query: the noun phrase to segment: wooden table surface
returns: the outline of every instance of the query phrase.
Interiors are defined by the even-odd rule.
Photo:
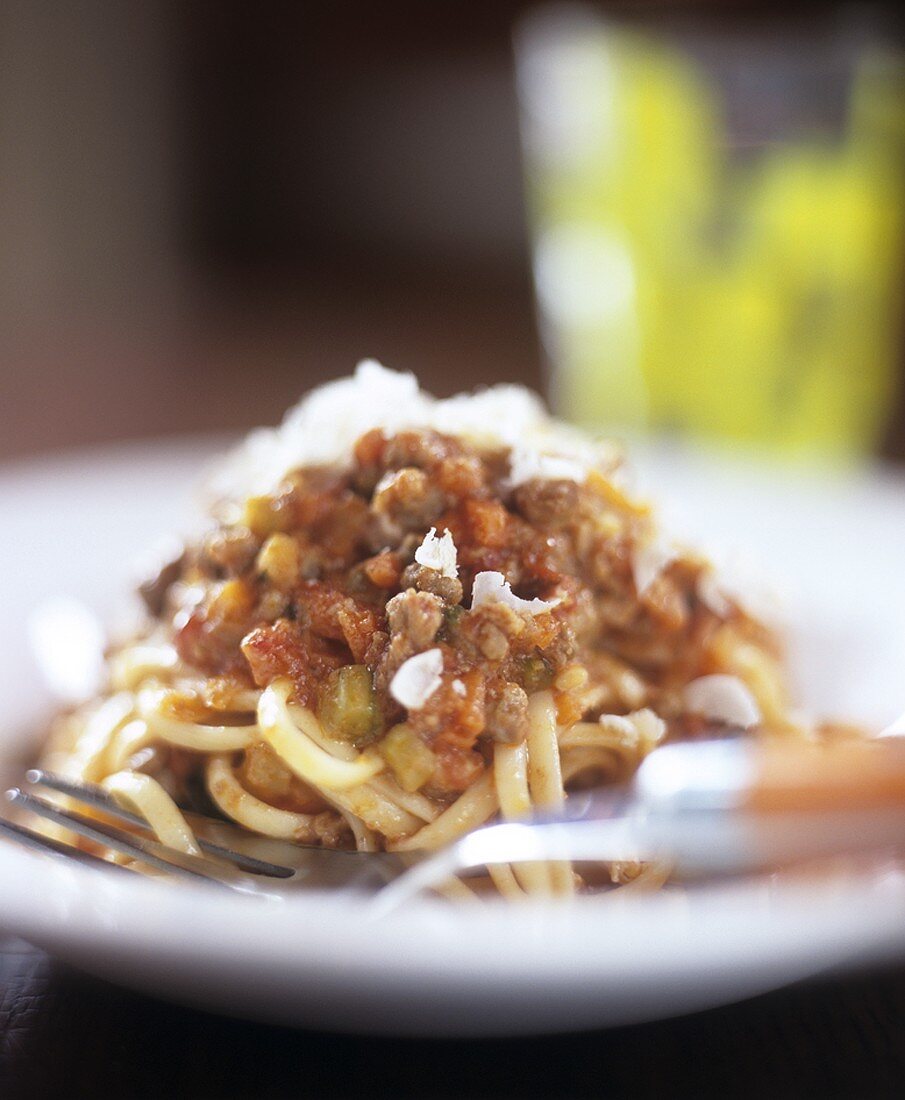
[[[468,1041],[398,1040],[297,1031],[217,1017],[159,1002],[83,975],[20,941],[0,939],[0,1094],[7,1100],[52,1098],[199,1097],[442,1097],[760,1097],[901,1097],[905,1092],[905,965],[867,973],[820,978],[728,1007],[671,1020],[594,1032],[527,1039]]]

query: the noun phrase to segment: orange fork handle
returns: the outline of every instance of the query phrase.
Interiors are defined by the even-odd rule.
[[[905,738],[886,738],[844,741],[825,744],[766,742],[756,747],[753,783],[742,797],[745,808],[758,812],[860,810],[900,808],[905,814]]]

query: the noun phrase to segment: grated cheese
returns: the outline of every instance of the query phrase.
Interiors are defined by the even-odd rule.
[[[438,647],[411,657],[400,666],[390,684],[390,693],[396,701],[409,710],[416,710],[422,708],[441,685],[443,666],[443,653]]]
[[[626,746],[648,753],[662,741],[666,733],[666,722],[649,708],[634,711],[627,715],[601,714],[599,724],[606,730],[622,738]]]
[[[436,570],[444,577],[451,579],[456,579],[458,574],[457,563],[457,552],[451,532],[445,531],[442,536],[437,536],[435,527],[431,527],[421,544],[415,551],[415,561],[422,566]]]
[[[684,704],[688,711],[709,720],[744,729],[758,725],[762,719],[759,707],[750,690],[744,682],[734,675],[715,674],[698,678],[686,685],[683,694]]]
[[[473,587],[471,610],[475,610],[484,605],[495,603],[500,603],[519,613],[535,615],[549,611],[561,602],[558,598],[548,601],[538,599],[526,600],[518,597],[512,592],[510,584],[501,573],[493,571],[486,571],[476,574]]]
[[[632,554],[631,564],[637,595],[641,597],[666,568],[678,556],[676,547],[657,536],[649,541],[636,547]]]
[[[333,381],[314,389],[287,413],[280,427],[255,431],[219,465],[209,478],[208,491],[216,501],[233,501],[274,491],[291,471],[309,465],[351,463],[353,445],[365,432],[379,427],[387,436],[406,428],[428,428],[482,443],[556,453],[558,462],[569,460],[586,469],[596,465],[607,469],[617,463],[612,445],[589,438],[585,433],[551,417],[538,397],[524,387],[502,383],[475,393],[439,400],[421,390],[414,374],[390,371],[371,358],[360,362],[353,376]]]
[[[704,604],[720,618],[728,618],[735,607],[754,618],[778,627],[783,623],[783,599],[757,563],[736,550],[722,553],[716,552],[711,554],[711,564],[699,576],[696,588],[698,596]]]
[[[589,471],[587,465],[573,458],[544,453],[517,444],[513,449],[510,458],[509,485],[514,488],[531,480],[571,480],[582,484],[586,479]]]
[[[734,599],[725,580],[719,577],[713,568],[707,568],[699,575],[696,587],[697,595],[707,608],[719,617],[724,619],[729,617],[732,612]]]

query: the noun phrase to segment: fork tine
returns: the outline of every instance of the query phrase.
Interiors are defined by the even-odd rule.
[[[26,772],[25,778],[31,785],[42,786],[73,798],[94,808],[99,809],[127,823],[147,829],[147,822],[137,815],[121,807],[101,788],[95,785],[78,783],[39,769],[31,769]]]
[[[204,859],[184,854],[154,842],[61,808],[15,787],[5,793],[9,801],[102,846],[111,848],[164,872],[230,885],[236,881],[236,873],[232,867],[220,868]]]
[[[29,784],[50,789],[65,795],[141,829],[148,830],[148,823],[142,818],[119,806],[114,799],[101,788],[91,784],[79,783],[39,769],[31,769],[25,774]],[[289,878],[295,872],[290,868],[238,852],[200,837],[195,837],[203,851],[231,862],[243,870],[276,878]],[[211,820],[199,815],[192,815],[204,821]]]
[[[16,841],[33,850],[57,854],[87,864],[129,873],[136,873],[131,868],[105,859],[34,831],[26,827],[0,817],[0,834]]]

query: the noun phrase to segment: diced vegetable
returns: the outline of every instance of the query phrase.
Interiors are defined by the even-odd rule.
[[[277,532],[285,530],[291,525],[293,519],[292,510],[286,507],[286,502],[282,497],[259,496],[248,498],[245,502],[241,521],[260,539]]]
[[[522,668],[522,685],[527,693],[531,693],[549,688],[553,680],[553,673],[549,663],[537,655],[524,658]]]
[[[586,667],[579,664],[572,664],[566,666],[557,673],[554,683],[558,691],[567,692],[578,691],[586,687],[589,677]]]
[[[298,581],[300,566],[300,558],[298,545],[295,540],[286,534],[277,532],[271,535],[267,540],[258,555],[256,564],[259,571],[280,590],[288,590]]]
[[[387,762],[400,786],[405,790],[411,792],[417,791],[433,774],[437,762],[435,754],[420,738],[412,727],[406,723],[400,723],[390,730],[379,746],[379,750]]]
[[[216,592],[210,602],[208,609],[208,615],[210,619],[234,623],[242,623],[250,614],[255,604],[255,594],[249,585],[242,579],[236,578],[224,582]]]
[[[445,639],[454,639],[456,631],[462,618],[465,613],[465,608],[457,604],[450,604],[444,607],[443,613],[442,636]]]
[[[321,693],[318,711],[318,717],[324,729],[331,737],[350,742],[358,747],[372,743],[383,730],[383,719],[377,700],[370,671],[363,665],[349,665],[333,671],[328,675]]]

